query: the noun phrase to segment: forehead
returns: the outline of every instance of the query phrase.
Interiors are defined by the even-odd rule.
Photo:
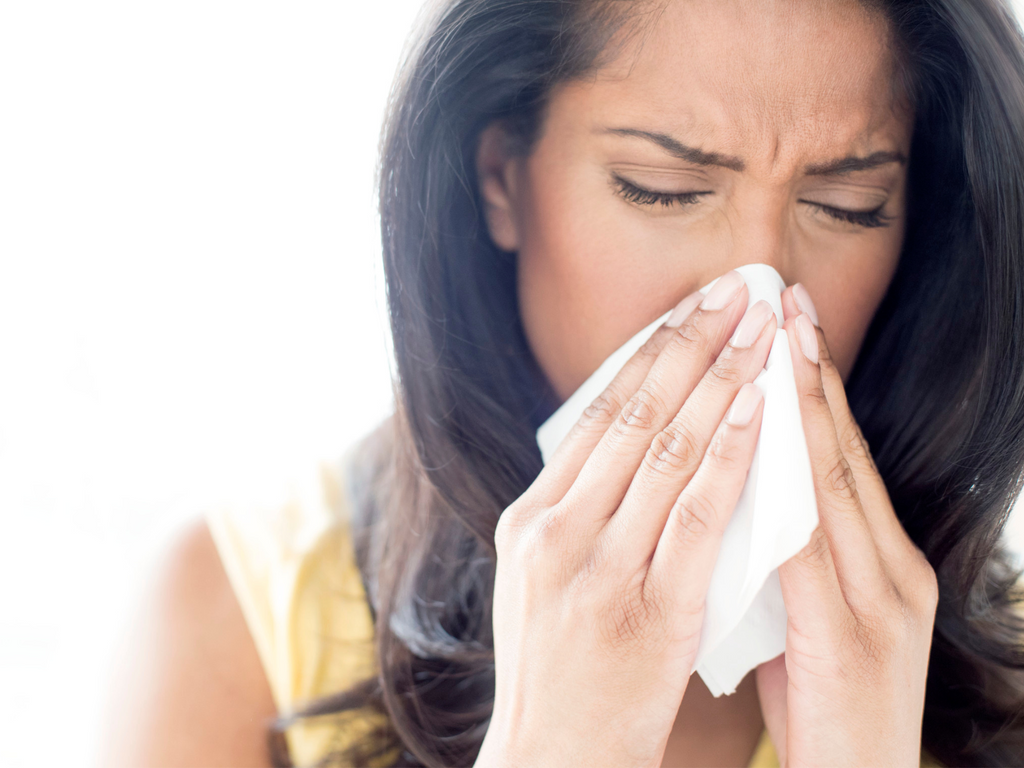
[[[894,101],[894,60],[890,49],[888,20],[855,0],[670,0],[628,28],[633,33],[614,58],[588,80],[566,85],[562,97],[573,102],[572,112],[589,115],[593,123],[615,126],[620,123],[680,136],[704,149],[741,156],[752,168],[764,163],[777,170],[817,157],[905,148],[909,141],[910,113]]]

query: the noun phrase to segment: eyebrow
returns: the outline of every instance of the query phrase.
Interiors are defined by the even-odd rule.
[[[708,152],[688,146],[665,134],[629,128],[607,128],[604,132],[616,135],[643,138],[656,144],[678,158],[697,165],[706,166],[719,166],[738,171],[746,169],[743,159],[714,152]]]
[[[641,138],[653,142],[674,156],[691,163],[703,166],[718,166],[742,172],[746,166],[742,158],[713,152],[708,152],[689,146],[666,134],[630,128],[605,128],[604,132],[616,135]],[[907,157],[900,151],[877,151],[865,157],[849,156],[817,164],[811,164],[805,167],[804,174],[814,176],[837,176],[871,169],[891,163],[907,164]]]
[[[894,163],[906,165],[907,159],[903,152],[893,151],[877,151],[865,157],[849,156],[825,163],[808,165],[804,171],[806,175],[818,176],[829,175],[843,175],[859,171],[867,170],[884,165]]]

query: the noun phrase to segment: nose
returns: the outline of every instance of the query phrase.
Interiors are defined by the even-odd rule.
[[[788,202],[783,195],[766,190],[747,190],[742,197],[738,196],[725,214],[726,231],[722,243],[726,263],[721,273],[745,264],[760,263],[771,266],[780,274],[788,286],[793,280],[793,263],[791,241],[791,222]]]

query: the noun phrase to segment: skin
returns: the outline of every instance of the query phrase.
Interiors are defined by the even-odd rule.
[[[843,384],[896,265],[904,230],[906,167],[900,163],[832,177],[806,175],[805,166],[882,151],[909,153],[911,116],[892,102],[885,24],[853,2],[689,0],[668,4],[639,46],[629,46],[594,77],[555,89],[540,141],[527,159],[509,156],[499,125],[482,136],[477,162],[491,236],[499,246],[518,253],[521,312],[530,346],[560,396],[567,397],[619,345],[703,284],[743,263],[767,262],[807,294],[788,289],[782,299],[818,496],[821,524],[807,548],[779,569],[790,623],[786,654],[760,667],[731,696],[714,699],[691,670],[703,597],[721,535],[750,461],[760,422],[760,403],[742,424],[726,420],[730,405],[763,364],[776,323],[773,318],[746,347],[731,342],[746,304],[745,288],[724,308],[693,310],[680,327],[663,327],[624,369],[522,498],[503,513],[495,539],[499,554],[495,593],[496,704],[478,765],[745,765],[764,724],[784,765],[918,765],[924,685],[937,590],[931,567],[904,534],[846,403]],[[156,570],[109,704],[102,765],[268,765],[263,727],[276,708],[256,650],[203,520],[198,520],[168,551]],[[661,133],[689,146],[742,159],[743,170],[686,163],[642,136],[607,133],[609,127]],[[707,191],[694,205],[639,205],[616,194],[611,173],[662,192]],[[864,228],[831,219],[804,200],[859,211],[883,204],[889,227]]]
[[[529,344],[559,396],[565,399],[624,341],[710,280],[746,262],[771,263],[791,287],[782,296],[822,521],[806,549],[779,569],[789,620],[786,653],[747,676],[734,696],[714,699],[688,667],[700,607],[718,539],[735,501],[719,488],[741,487],[761,416],[742,428],[721,423],[730,401],[763,365],[768,330],[746,351],[725,344],[739,323],[745,300],[714,311],[696,310],[679,329],[662,329],[590,411],[528,492],[503,514],[499,525],[495,615],[498,698],[478,765],[557,764],[682,765],[745,765],[765,725],[784,765],[918,765],[925,680],[937,591],[933,570],[902,529],[845,400],[844,384],[899,259],[905,219],[906,162],[887,162],[865,170],[820,174],[809,171],[846,157],[909,157],[913,112],[895,98],[887,22],[855,2],[688,0],[668,3],[642,36],[592,77],[555,88],[539,140],[527,157],[510,155],[500,124],[485,130],[477,160],[490,233],[498,247],[518,253],[520,309]],[[887,226],[872,227],[838,220],[817,206],[864,212],[880,207]],[[620,181],[660,193],[707,192],[685,202],[625,198]],[[673,142],[715,154],[729,166],[706,165],[665,148]],[[703,530],[704,538],[677,535],[678,528]],[[680,562],[692,570],[684,588]]]
[[[539,141],[528,159],[507,162],[494,128],[481,145],[482,183],[491,233],[499,247],[518,252],[521,313],[529,344],[560,397],[569,396],[614,349],[689,293],[737,265],[754,262],[771,263],[788,283],[802,282],[821,309],[820,321],[845,378],[897,264],[904,228],[906,165],[892,163],[867,171],[836,176],[806,176],[803,168],[851,155],[863,157],[882,151],[909,152],[912,117],[893,103],[886,23],[852,2],[749,2],[689,0],[669,3],[650,28],[643,46],[631,46],[593,78],[556,88]],[[607,129],[631,129],[663,134],[691,147],[742,159],[744,171],[686,163],[648,139],[607,133]],[[691,205],[634,205],[615,193],[614,173],[645,189],[663,192],[713,192]],[[889,226],[870,229],[838,221],[801,200],[862,212],[886,203],[882,213],[893,218]]]
[[[268,720],[278,712],[251,634],[203,517],[192,521],[171,541],[151,571],[148,582],[116,655],[118,662],[105,709],[99,748],[92,764],[106,768],[179,768],[183,766],[270,766],[265,733]]]

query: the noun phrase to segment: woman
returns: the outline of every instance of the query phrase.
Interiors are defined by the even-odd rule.
[[[385,128],[380,179],[383,242],[397,371],[395,416],[348,455],[357,562],[370,604],[375,674],[353,675],[278,730],[318,721],[339,738],[315,754],[358,765],[716,765],[1019,764],[1024,761],[1024,688],[1017,578],[998,539],[1024,467],[1024,45],[1008,6],[996,0],[734,2],[722,0],[452,0],[439,9],[405,63]],[[773,265],[786,280],[785,313],[821,520],[809,545],[779,569],[789,620],[786,654],[759,666],[733,695],[714,699],[691,670],[710,568],[753,452],[762,406],[752,380],[764,363],[777,321],[756,305],[746,314],[746,289],[731,268],[754,261]],[[206,659],[154,663],[168,679],[192,681],[216,719],[200,727],[189,695],[167,693],[149,716],[194,734],[187,749],[142,736],[134,754],[253,763],[260,716],[305,702],[270,696],[259,665],[273,678],[265,642],[257,659],[242,622],[230,599],[208,535],[198,532],[173,559],[162,617],[184,648],[217,616],[219,628],[201,632]],[[542,468],[534,430],[626,339],[674,306],[676,310]],[[210,574],[205,595],[175,589],[201,570]],[[694,289],[724,273],[718,287],[704,299]],[[224,560],[246,611],[238,568]],[[320,660],[360,652],[340,643]],[[342,567],[327,556],[315,568]]]

